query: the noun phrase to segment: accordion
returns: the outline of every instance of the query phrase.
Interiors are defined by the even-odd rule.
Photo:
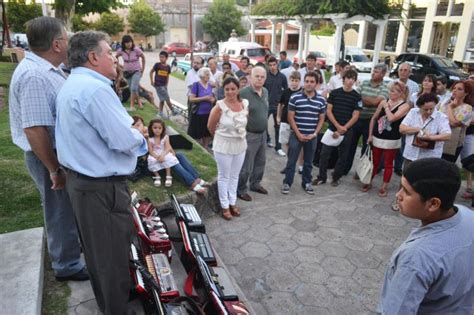
[[[165,302],[173,299],[179,296],[179,290],[175,281],[167,256],[163,254],[153,254],[145,256],[146,265],[148,270],[158,284],[160,286],[161,290],[159,294],[161,300]]]
[[[174,195],[171,195],[171,202],[172,206],[176,212],[177,220],[181,220],[184,221],[189,231],[193,231],[198,232],[205,233],[205,226],[200,217],[194,205],[190,204],[180,204]]]

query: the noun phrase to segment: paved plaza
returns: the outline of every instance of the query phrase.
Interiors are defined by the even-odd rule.
[[[250,202],[238,201],[242,214],[240,218],[234,218],[229,222],[216,215],[207,219],[206,228],[216,250],[258,315],[301,314],[375,314],[386,265],[394,249],[405,240],[412,228],[417,225],[416,221],[407,219],[390,209],[400,178],[394,174],[387,198],[378,197],[377,192],[381,179],[378,175],[369,194],[360,191],[361,184],[352,179],[353,172],[342,178],[339,188],[329,185],[315,186],[315,196],[308,195],[301,187],[301,176],[296,174],[294,184],[288,196],[280,193],[283,176],[279,173],[286,163],[286,157],[279,157],[273,149],[268,148],[265,174],[262,184],[269,192],[268,196],[250,192],[254,200]],[[72,290],[70,314],[92,314],[97,311],[90,285],[70,283]],[[186,100],[184,82],[171,77],[170,86],[170,97],[181,102]],[[152,67],[153,56],[147,56],[147,68]],[[148,76],[144,74],[143,83],[149,87]],[[319,171],[314,167],[313,176]],[[468,204],[459,198],[458,202]]]

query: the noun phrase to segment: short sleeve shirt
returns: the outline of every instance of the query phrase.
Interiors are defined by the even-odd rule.
[[[122,57],[124,61],[124,71],[140,71],[141,67],[139,59],[143,54],[142,50],[138,47],[134,47],[133,51],[128,52],[124,50],[119,50],[116,55],[118,59],[118,57]]]
[[[451,129],[449,123],[448,117],[444,114],[438,111],[434,111],[430,117],[431,121],[427,120],[423,122],[419,108],[412,108],[403,120],[401,124],[406,126],[419,128],[423,128],[431,134],[451,134]],[[414,136],[414,133],[406,136],[405,147],[403,154],[403,157],[411,161],[413,161],[424,158],[439,158],[442,156],[444,143],[443,141],[436,141],[434,149],[424,149],[412,145]]]
[[[212,86],[208,83],[207,88],[203,87],[201,83],[199,81],[194,83],[191,89],[191,94],[192,94],[197,97],[202,97],[206,96],[213,95]],[[206,101],[201,101],[203,102],[199,102],[199,107],[197,113],[197,115],[208,115],[210,112],[212,108],[212,104],[210,102]]]
[[[384,82],[380,82],[378,85],[374,86],[371,84],[372,80],[363,81],[360,87],[360,95],[363,97],[375,97],[382,96],[387,101],[389,92],[387,86]],[[364,120],[370,119],[375,112],[377,107],[364,107],[360,119],[366,119]]]
[[[282,104],[281,115],[281,122],[286,123],[288,123],[288,107],[289,101],[292,95],[296,93],[301,91],[302,89],[300,88],[296,90],[292,90],[289,88],[283,92],[283,93],[281,97],[280,104]]]
[[[362,100],[360,95],[357,91],[353,90],[347,92],[342,88],[337,88],[331,92],[328,98],[327,103],[332,104],[332,112],[336,120],[339,124],[344,125],[351,119],[354,111],[362,111]],[[336,129],[334,125],[328,120],[330,130],[335,131]]]
[[[166,86],[168,82],[169,76],[171,69],[169,65],[160,63],[156,63],[153,68],[155,72],[155,74],[154,85],[158,87]]]
[[[313,134],[317,127],[319,120],[320,115],[326,113],[326,102],[324,98],[317,93],[311,98],[310,98],[304,94],[304,90],[291,96],[287,110],[295,112],[294,118],[297,127],[300,132],[305,135]]]

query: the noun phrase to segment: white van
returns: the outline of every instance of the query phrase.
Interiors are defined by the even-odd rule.
[[[268,54],[272,54],[270,50],[254,42],[227,41],[225,42],[219,43],[219,58],[225,53],[229,54],[230,60],[235,63],[240,67],[240,58],[243,56],[247,56],[252,64],[256,64],[258,62],[264,62],[264,57]]]
[[[345,49],[345,60],[355,67],[358,72],[364,72],[369,73],[372,71],[372,67],[373,65],[371,60],[364,54],[363,50],[357,47],[351,46],[346,46]]]

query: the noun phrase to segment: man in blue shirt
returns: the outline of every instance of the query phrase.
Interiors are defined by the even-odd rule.
[[[56,278],[60,281],[73,280],[85,280],[89,279],[84,263],[80,260],[80,249],[79,238],[72,208],[68,195],[64,189],[65,181],[65,174],[61,168],[55,151],[56,147],[54,139],[55,131],[56,106],[55,101],[56,95],[66,79],[66,74],[58,67],[67,60],[68,35],[60,20],[49,17],[39,17],[27,22],[27,35],[31,52],[26,52],[26,56],[17,67],[13,75],[10,87],[9,104],[10,124],[13,142],[24,151],[25,160],[28,170],[40,193],[43,208],[49,255]]]
[[[406,241],[393,253],[386,271],[383,288],[378,310],[381,314],[448,314],[471,315],[474,309],[474,213],[465,207],[453,204],[461,184],[459,169],[454,164],[438,158],[428,158],[412,162],[403,173],[400,190],[396,195],[401,214],[407,217],[421,220],[421,225],[413,230]]]
[[[126,314],[129,291],[132,285],[128,269],[129,265],[129,251],[134,230],[132,215],[130,211],[130,196],[125,178],[135,170],[137,158],[147,152],[146,140],[140,132],[132,127],[133,119],[129,116],[111,87],[111,81],[116,75],[117,62],[108,43],[109,39],[105,33],[88,31],[75,34],[70,40],[68,62],[72,69],[71,73],[57,96],[57,128],[56,139],[59,161],[67,170],[67,178],[66,187],[71,200],[80,232],[85,258],[89,269],[92,286],[99,309],[106,314]]]
[[[295,166],[301,150],[303,148],[303,157],[302,188],[309,194],[315,194],[312,185],[312,163],[317,143],[317,136],[321,129],[324,123],[326,107],[326,101],[316,91],[319,85],[321,78],[319,72],[307,72],[304,78],[304,86],[303,91],[293,94],[290,99],[288,106],[288,121],[292,130],[289,141],[288,158],[285,175],[281,192],[284,194],[288,194],[293,183],[295,172]]]
[[[278,65],[278,70],[282,70],[287,68],[291,66],[292,64],[292,63],[287,57],[287,52],[285,51],[281,51],[279,55],[280,55],[280,59]]]

